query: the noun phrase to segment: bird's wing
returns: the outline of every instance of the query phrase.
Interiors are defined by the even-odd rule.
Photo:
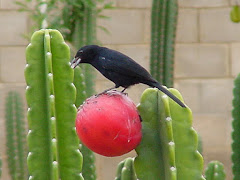
[[[99,59],[104,69],[113,72],[118,73],[122,75],[140,79],[145,80],[151,79],[151,75],[147,72],[148,71],[138,64],[133,60],[127,56],[124,55],[120,53],[119,54],[112,56],[100,56]]]

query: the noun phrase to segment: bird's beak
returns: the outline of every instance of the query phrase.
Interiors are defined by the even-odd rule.
[[[77,57],[75,57],[71,62],[71,68],[73,68],[74,69],[78,64],[79,66],[80,61],[81,63],[81,58]]]

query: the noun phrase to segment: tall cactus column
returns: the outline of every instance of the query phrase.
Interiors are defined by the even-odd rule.
[[[81,8],[82,14],[79,14],[77,9],[76,12],[77,12],[75,16],[76,16],[75,28],[74,32],[72,36],[73,44],[76,48],[79,48],[85,45],[97,44],[96,43],[96,18],[97,14],[96,5],[96,0],[88,0],[88,2],[84,1],[81,4]],[[87,97],[88,97],[94,94],[95,90],[94,91],[95,87],[94,81],[95,77],[94,71],[95,71],[90,65],[86,64],[82,65],[82,71],[85,77],[86,89]]]
[[[7,156],[8,156],[7,160],[10,172],[12,179],[26,179],[27,174],[26,165],[26,149],[27,151],[26,144],[26,134],[24,124],[23,111],[23,107],[21,99],[19,93],[15,92],[11,91],[13,92],[9,92],[7,98],[6,96],[5,115],[6,122],[7,142]]]
[[[233,131],[232,132],[232,161],[233,163],[232,168],[233,176],[234,174],[233,180],[240,180],[240,127],[240,108],[239,110],[240,104],[240,73],[236,78],[234,82],[233,97],[234,97],[232,102],[233,106],[232,115],[233,119],[232,124]]]
[[[153,0],[152,8],[151,23],[151,48],[150,67],[150,71],[154,78],[155,78],[161,83],[169,87],[173,87],[173,74],[174,54],[174,50],[176,31],[177,19],[178,9],[178,5],[177,0]]]
[[[63,38],[59,32],[55,30],[41,30],[34,33],[32,37],[31,42],[27,48],[26,53],[26,57],[27,63],[25,71],[25,76],[27,84],[26,95],[28,106],[28,115],[29,129],[28,140],[29,148],[28,163],[30,178],[28,179],[43,180],[41,179],[50,180],[56,179],[67,180],[81,180],[82,178],[81,174],[82,158],[80,151],[78,149],[79,143],[76,135],[75,128],[76,107],[74,107],[76,91],[73,82],[73,69],[69,66],[70,52],[68,47],[64,42]]]

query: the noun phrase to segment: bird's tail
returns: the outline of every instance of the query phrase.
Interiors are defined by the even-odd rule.
[[[150,84],[148,84],[149,86],[158,88],[158,89],[164,93],[168,96],[174,101],[182,107],[186,108],[184,107],[186,107],[184,103],[178,99],[178,98],[165,88],[157,82],[153,82]]]

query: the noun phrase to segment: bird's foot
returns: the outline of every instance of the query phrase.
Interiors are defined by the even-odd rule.
[[[101,95],[106,94],[109,96],[113,96],[117,94],[117,93],[120,94],[120,93],[125,95],[128,96],[128,93],[124,93],[124,92],[126,88],[124,90],[120,91],[118,91],[114,88],[109,88],[111,89],[108,89],[100,93],[95,95],[97,97]]]
[[[100,93],[95,95],[97,97],[108,92],[109,91],[118,91],[113,89],[115,89],[115,87],[114,87],[112,88],[107,89]]]
[[[124,88],[121,92],[122,93],[127,96],[128,96],[128,93],[123,92],[128,88]]]

